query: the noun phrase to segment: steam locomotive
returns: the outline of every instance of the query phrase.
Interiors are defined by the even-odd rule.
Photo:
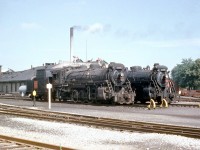
[[[108,68],[102,67],[97,63],[92,63],[88,69],[86,66],[81,66],[81,67],[77,69],[73,69],[66,72],[64,82],[59,90],[59,99],[68,100],[72,100],[75,102],[84,102],[95,103],[99,101],[109,103],[116,104],[114,103],[123,104],[129,104],[134,103],[135,92],[132,90],[131,85],[128,79],[127,80],[127,75],[128,71],[123,64],[117,63],[113,63],[113,62],[109,64]]]
[[[47,100],[47,94],[46,83],[53,83],[52,96],[53,100],[59,99],[65,101],[71,100],[75,102],[82,102],[95,103],[99,101],[107,103],[130,104],[138,102],[145,103],[151,99],[153,99],[159,103],[161,103],[162,99],[166,99],[170,103],[176,97],[176,93],[173,82],[170,80],[169,75],[168,69],[166,66],[160,65],[157,62],[154,66],[150,71],[150,67],[144,68],[140,66],[132,66],[130,71],[122,64],[118,63],[102,64],[98,62],[92,62],[87,64],[83,63],[79,65],[62,67],[60,68],[53,68],[45,69],[46,67],[42,69],[37,69],[35,78],[30,80],[27,84],[27,89],[25,93],[31,94],[34,88],[37,92],[37,99]]]
[[[135,102],[141,101],[139,102],[144,103],[145,103],[151,99],[152,99],[158,102],[159,103],[161,103],[162,99],[165,99],[169,104],[175,98],[176,93],[173,82],[170,80],[169,75],[168,69],[167,67],[163,65],[159,65],[158,63],[155,63],[153,68],[151,71],[149,66],[146,66],[148,67],[142,69],[142,67],[140,66],[135,66],[131,67],[131,69],[128,73],[128,79],[130,80],[132,88],[134,88],[136,93]]]

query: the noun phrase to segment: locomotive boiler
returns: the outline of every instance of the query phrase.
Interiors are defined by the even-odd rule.
[[[94,103],[98,101],[103,102],[115,103],[124,104],[130,104],[134,102],[135,91],[134,93],[132,90],[131,85],[128,79],[127,78],[127,74],[128,72],[124,65],[119,63],[110,63],[107,69],[103,67],[103,68],[96,63],[92,63],[88,69],[86,66],[83,66],[78,69],[73,69],[67,72],[66,72],[64,84],[62,86],[60,90],[59,98],[65,100],[72,100],[75,102],[94,102]]]
[[[169,104],[175,97],[175,93],[176,93],[173,82],[170,80],[169,75],[168,69],[167,67],[163,65],[159,65],[158,63],[155,63],[153,68],[151,71],[149,66],[146,67],[148,68],[143,68],[139,66],[135,66],[131,67],[131,69],[128,74],[128,79],[130,80],[132,88],[135,88],[136,95],[135,100],[135,102],[140,101],[141,103],[145,103],[151,99],[153,99],[159,103],[161,103],[162,99],[164,99],[168,101]]]

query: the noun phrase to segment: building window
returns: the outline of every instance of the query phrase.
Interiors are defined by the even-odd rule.
[[[17,83],[15,83],[15,92],[17,92]]]

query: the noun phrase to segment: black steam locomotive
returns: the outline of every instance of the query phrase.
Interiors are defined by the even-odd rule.
[[[139,102],[144,103],[145,103],[151,99],[152,99],[158,102],[159,103],[161,103],[162,99],[165,99],[169,104],[175,97],[176,92],[175,90],[173,82],[170,80],[169,75],[168,69],[166,66],[160,65],[157,63],[155,63],[153,68],[151,71],[149,66],[146,67],[148,68],[143,68],[143,70],[141,66],[135,66],[131,67],[131,69],[128,74],[128,79],[130,80],[132,88],[134,88],[136,93],[135,102],[141,101]]]
[[[88,69],[85,65],[77,69],[73,69],[69,71],[66,72],[64,83],[59,90],[59,99],[68,100],[72,100],[75,102],[87,102],[91,103],[92,102],[96,103],[98,101],[109,103],[129,104],[134,103],[135,92],[132,91],[131,85],[128,79],[127,80],[127,75],[128,71],[127,70],[124,66],[123,64],[115,63],[110,63],[108,67],[109,68],[102,67],[97,63],[92,63]]]

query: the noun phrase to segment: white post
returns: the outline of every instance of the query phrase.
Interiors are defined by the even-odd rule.
[[[49,109],[51,109],[51,92],[52,84],[48,83],[50,84],[47,84],[46,86],[48,90],[48,97]]]
[[[49,87],[48,92],[49,97],[48,95],[49,99],[48,101],[49,103],[49,109],[51,109],[51,89]]]

